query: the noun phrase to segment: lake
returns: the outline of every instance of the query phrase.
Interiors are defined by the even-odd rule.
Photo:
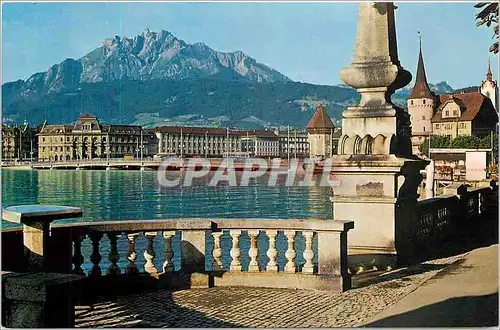
[[[248,187],[222,185],[211,187],[207,185],[207,180],[197,180],[189,187],[182,186],[166,188],[159,185],[156,171],[96,170],[25,170],[3,169],[1,174],[2,178],[2,207],[23,204],[52,204],[82,207],[84,212],[83,221],[101,221],[181,218],[194,217],[212,217],[229,218],[234,217],[257,218],[290,218],[315,217],[332,218],[332,205],[328,198],[333,195],[330,187],[303,187],[299,186],[287,187],[282,184],[275,187],[268,187],[266,177],[251,179]],[[72,219],[67,221],[74,222],[82,221],[82,219]],[[2,221],[3,226],[13,225]]]

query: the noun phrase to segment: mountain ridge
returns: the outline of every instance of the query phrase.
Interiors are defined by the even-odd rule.
[[[27,79],[2,84],[2,106],[4,121],[21,122],[28,118],[37,124],[46,120],[54,124],[74,122],[79,113],[92,112],[104,122],[121,124],[160,125],[220,125],[258,128],[288,125],[304,128],[318,104],[324,104],[333,121],[339,126],[343,110],[357,103],[360,95],[348,85],[317,85],[292,81],[285,75],[259,62],[241,51],[227,52],[217,52],[202,42],[189,44],[165,30],[154,32],[147,29],[133,38],[116,36],[103,40],[102,44],[77,60],[69,58],[50,67],[47,71],[35,73]],[[404,107],[412,85],[397,91],[393,96],[394,103]],[[450,92],[451,88],[445,81],[430,86],[438,92]]]
[[[258,62],[253,58],[240,51],[230,52],[218,52],[201,42],[189,44],[165,30],[154,32],[147,29],[140,34],[132,38],[117,36],[105,39],[100,46],[78,59],[66,59],[60,63],[52,65],[47,71],[34,73],[25,81],[21,80],[6,83],[19,83],[23,81],[26,92],[43,95],[77,89],[81,83],[109,82],[123,80],[176,79],[190,79],[206,77],[229,70],[239,75],[241,79],[245,79],[257,82],[283,82],[292,81],[288,77],[273,69]]]

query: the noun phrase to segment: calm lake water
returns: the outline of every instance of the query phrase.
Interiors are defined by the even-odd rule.
[[[1,171],[2,183],[2,206],[25,204],[52,204],[82,207],[84,211],[83,221],[92,221],[158,219],[186,217],[213,217],[280,218],[319,217],[332,218],[332,205],[328,198],[332,195],[329,187],[287,187],[283,185],[268,188],[266,176],[252,181],[248,187],[235,187],[223,186],[211,187],[202,181],[197,181],[190,187],[163,188],[158,184],[156,171],[122,171],[84,170],[80,171],[70,170],[17,170],[7,169]],[[2,221],[2,226],[11,226],[6,222]],[[67,221],[82,221],[82,219],[72,219]]]

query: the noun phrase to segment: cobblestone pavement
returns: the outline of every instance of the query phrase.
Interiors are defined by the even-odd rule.
[[[88,306],[76,306],[76,327],[83,327],[299,327],[350,327],[362,325],[365,321],[410,293],[445,267],[463,258],[466,254],[455,256],[426,262],[419,265],[393,271],[376,276],[360,283],[356,283],[355,288],[343,293],[335,293],[299,290],[232,287],[228,288],[193,289],[174,292],[164,290],[126,296]]]

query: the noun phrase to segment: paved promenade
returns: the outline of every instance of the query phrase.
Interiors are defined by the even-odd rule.
[[[473,325],[489,325],[499,312],[490,306],[497,306],[496,296],[497,288],[497,244],[491,247],[475,250],[469,253],[431,261],[407,268],[369,277],[364,276],[354,276],[355,288],[341,294],[297,290],[238,288],[193,289],[174,292],[168,291],[157,291],[126,296],[88,306],[77,306],[77,327],[84,327],[335,327],[372,326]],[[464,296],[479,296],[479,299],[466,299],[450,306],[447,301]],[[480,313],[474,318],[473,313]],[[435,310],[434,306],[442,308]]]
[[[400,327],[411,326],[415,327],[476,326],[498,326],[498,244],[489,247],[477,249],[469,253],[463,260],[439,273],[410,294],[375,316],[367,325],[371,327],[381,326],[388,327]]]

